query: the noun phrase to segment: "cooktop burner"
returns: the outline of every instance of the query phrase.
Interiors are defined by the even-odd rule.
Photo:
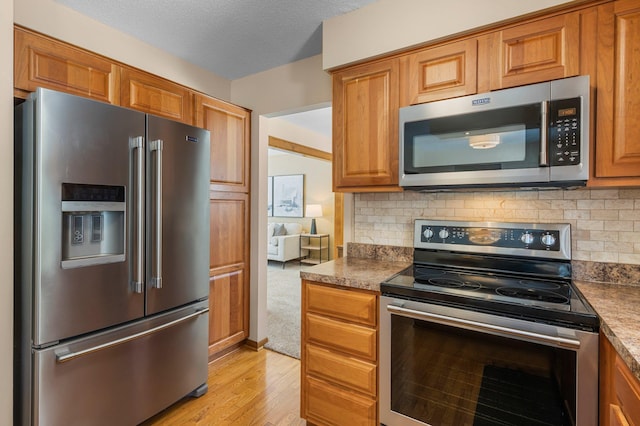
[[[569,284],[564,282],[553,282],[542,280],[522,279],[505,276],[472,274],[468,272],[451,271],[415,265],[413,272],[416,288],[445,292],[454,290],[459,294],[465,293],[470,297],[510,301],[514,303],[519,303],[546,307],[551,306],[557,309],[568,310],[571,291]]]
[[[489,312],[511,317],[551,323],[561,323],[575,328],[597,329],[599,324],[596,315],[571,282],[571,266],[569,224],[511,224],[415,220],[414,265],[380,285],[383,295],[439,304],[453,305],[467,309]],[[492,234],[492,241],[478,240],[477,235]]]

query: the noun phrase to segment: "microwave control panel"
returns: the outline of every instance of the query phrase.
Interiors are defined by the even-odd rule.
[[[580,120],[581,114],[581,98],[574,98],[570,99],[556,100],[549,102],[548,116],[549,122],[549,161],[551,166],[556,166],[575,165],[581,163],[581,134],[580,130],[581,126]]]

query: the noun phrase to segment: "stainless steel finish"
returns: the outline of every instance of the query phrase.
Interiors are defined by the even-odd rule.
[[[36,374],[33,391],[34,416],[32,425],[136,425],[193,391],[207,381],[207,350],[209,313],[205,312],[209,302],[204,301],[194,305],[86,337],[69,341],[49,348],[34,351],[33,357]],[[56,362],[58,354],[81,352],[85,349],[104,345],[108,347],[65,362]],[[108,343],[167,325],[160,331],[115,345]],[[189,320],[168,324],[192,314],[199,310],[203,310]]]
[[[16,366],[20,379],[14,394],[21,409],[16,410],[16,424],[138,424],[193,391],[206,389],[208,342],[209,232],[209,180],[210,144],[208,131],[187,125],[79,97],[40,88],[16,109],[16,156],[23,161],[17,168],[16,190],[20,196],[16,250],[18,261],[17,312],[21,319],[16,325]],[[109,236],[117,229],[117,238]]]
[[[129,283],[131,260],[128,256],[122,261],[63,268],[61,255],[63,214],[61,198],[62,183],[85,183],[128,187],[129,181],[129,139],[144,133],[144,114],[93,101],[39,88],[16,114],[22,114],[25,126],[34,128],[30,138],[24,141],[25,161],[22,172],[22,197],[33,200],[31,211],[33,218],[22,222],[22,242],[33,241],[33,250],[23,258],[23,268],[30,274],[22,274],[22,285],[33,287],[33,314],[27,329],[33,331],[33,345],[39,346],[139,318],[144,314],[144,295],[138,294],[132,295]],[[32,107],[33,114],[23,113]]]
[[[400,187],[420,187],[426,191],[430,186],[439,187],[443,186],[462,188],[466,186],[482,184],[496,187],[520,185],[525,186],[529,183],[540,183],[570,181],[586,181],[589,176],[589,127],[590,89],[588,76],[579,76],[553,81],[512,88],[404,107],[399,109],[399,167]],[[542,104],[551,99],[566,99],[580,96],[582,108],[581,127],[581,163],[576,165],[518,169],[484,170],[419,174],[405,174],[404,123],[426,119],[461,115],[469,113],[536,103]],[[548,126],[547,119],[542,126]],[[483,101],[490,98],[489,102]]]
[[[152,245],[152,251],[154,258],[154,266],[151,278],[151,286],[158,289],[162,289],[162,230],[163,226],[162,219],[162,166],[162,159],[163,141],[159,139],[150,142],[150,150],[155,156],[155,174],[154,179],[156,183],[155,192],[155,206],[154,204],[155,220],[154,239]]]
[[[458,321],[445,324],[452,327],[460,327],[460,323],[465,329],[467,324],[479,324],[501,328],[516,329],[522,333],[518,338],[547,346],[561,348],[575,352],[577,361],[576,383],[577,403],[576,424],[583,426],[597,426],[598,409],[598,334],[589,332],[493,315],[467,310],[420,302],[410,301],[381,296],[380,301],[380,403],[380,423],[397,426],[423,426],[423,423],[393,411],[390,406],[391,392],[391,316],[417,312],[422,316],[420,320],[428,323],[441,318],[454,318]],[[527,333],[547,337],[545,342],[526,338]],[[565,341],[579,342],[572,349],[564,345]],[[402,305],[402,309],[398,312],[397,305]]]
[[[516,329],[510,327],[483,323],[475,321],[455,318],[442,315],[425,312],[404,308],[404,302],[397,305],[390,304],[386,307],[389,313],[426,321],[487,333],[499,336],[540,343],[546,345],[562,347],[577,350],[580,348],[580,341],[556,336],[549,336],[533,332]]]
[[[484,246],[474,245],[472,251],[476,253],[511,255],[518,255],[530,257],[571,260],[571,249],[570,224],[548,224],[485,222],[457,221],[447,221],[427,220],[417,219],[414,224],[414,248],[437,249],[459,251],[465,251],[465,246],[458,244],[436,243],[422,242],[420,238],[421,230],[423,225],[450,227],[455,227],[500,228],[521,229],[559,231],[560,245],[560,251],[556,252],[544,250],[538,250]]]
[[[539,166],[549,166],[548,138],[548,133],[549,129],[548,124],[548,102],[541,102],[541,134],[540,155]]]
[[[116,346],[148,335],[153,334],[188,320],[209,312],[208,307],[166,323],[151,329],[143,331],[120,338],[110,342],[105,343],[78,351],[69,353],[56,353],[56,361],[60,363],[64,363],[89,354]]]
[[[155,253],[161,253],[162,290],[154,287],[154,283],[148,278],[146,286],[146,314],[152,314],[176,307],[194,300],[208,298],[209,286],[209,226],[210,219],[209,186],[210,177],[209,170],[210,156],[209,135],[206,130],[153,116],[147,116],[148,141],[162,139],[161,190],[162,205],[161,212],[157,212],[154,187],[151,181],[155,173],[153,166],[147,168],[147,193],[152,195],[147,200],[147,225],[152,231],[147,234],[147,251],[151,254],[146,266],[147,277],[155,277],[154,266]],[[152,238],[159,218],[161,222],[161,244],[154,248]],[[153,153],[151,164],[157,163]]]
[[[583,118],[580,125],[581,142],[580,147],[582,157],[580,164],[568,167],[550,167],[550,180],[560,180],[573,179],[577,176],[580,179],[588,180],[589,176],[590,153],[589,146],[590,137],[589,114],[591,103],[591,89],[588,76],[580,76],[571,78],[571,84],[561,83],[565,80],[551,81],[551,99],[566,99],[580,96],[580,100]]]
[[[145,150],[144,143],[144,137],[138,136],[131,139],[130,146],[134,167],[132,171],[132,191],[136,194],[132,197],[134,205],[134,216],[135,220],[131,222],[135,227],[131,234],[134,241],[132,245],[132,262],[133,268],[131,284],[132,290],[136,293],[142,294],[144,289],[144,216],[143,212],[144,206],[144,169],[144,154]]]

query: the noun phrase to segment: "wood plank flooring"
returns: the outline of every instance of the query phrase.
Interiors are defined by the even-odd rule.
[[[140,426],[176,426],[195,425],[202,426],[235,425],[275,426],[306,425],[305,421],[299,417],[300,391],[300,361],[290,357],[268,350],[254,351],[245,347],[209,364],[208,381],[209,391],[200,398],[185,398],[145,422]]]

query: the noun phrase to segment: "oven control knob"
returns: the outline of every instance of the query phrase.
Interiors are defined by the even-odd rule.
[[[445,239],[448,238],[449,234],[449,232],[446,228],[441,230],[440,230],[438,235],[441,239]]]
[[[547,246],[553,246],[556,241],[556,239],[553,235],[549,234],[546,234],[542,236],[542,243]]]
[[[427,240],[432,238],[434,234],[433,230],[429,228],[427,228],[423,231],[423,235],[426,240],[427,238]]]
[[[525,244],[528,245],[534,242],[534,237],[531,233],[527,232],[526,232],[521,236],[520,240]]]

